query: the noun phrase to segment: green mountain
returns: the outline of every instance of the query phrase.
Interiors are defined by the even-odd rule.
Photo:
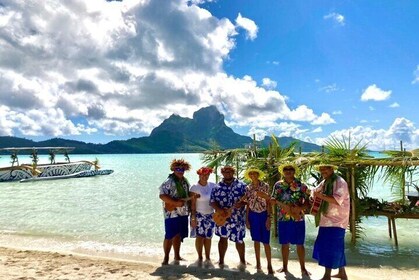
[[[250,137],[237,134],[225,124],[224,117],[214,106],[210,106],[201,109],[194,113],[193,118],[184,118],[177,115],[172,115],[161,123],[158,127],[154,128],[150,135],[146,137],[132,138],[128,140],[122,140],[112,141],[106,144],[96,144],[58,138],[37,142],[28,139],[6,136],[0,137],[0,148],[11,147],[71,146],[76,148],[73,153],[141,153],[165,153],[188,152],[198,152],[211,149],[216,145],[222,149],[242,148],[249,145],[253,142]],[[314,151],[320,151],[320,147],[314,144],[298,140],[291,137],[280,137],[279,142],[282,147],[287,147],[292,142],[297,141],[303,152]],[[259,146],[268,146],[270,142],[270,137],[266,137],[263,141],[259,142]]]

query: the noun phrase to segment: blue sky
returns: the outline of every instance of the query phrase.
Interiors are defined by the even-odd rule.
[[[227,124],[240,134],[261,137],[268,135],[289,136],[319,144],[331,136],[341,138],[351,136],[353,142],[361,141],[373,149],[398,149],[400,139],[408,149],[419,147],[419,127],[416,109],[419,97],[419,1],[294,1],[262,0],[254,1],[234,0],[202,1],[166,0],[80,1],[15,1],[0,0],[0,135],[12,135],[38,140],[58,137],[100,143],[149,135],[151,130],[172,114],[190,118],[195,110],[213,104],[225,115]]]

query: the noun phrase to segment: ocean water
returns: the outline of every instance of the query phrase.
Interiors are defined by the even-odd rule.
[[[37,249],[70,251],[98,255],[111,255],[131,259],[138,259],[140,255],[154,258],[162,256],[162,243],[164,234],[162,204],[158,196],[158,187],[166,178],[169,173],[169,163],[174,158],[184,158],[191,163],[193,170],[185,174],[192,185],[198,178],[195,172],[201,165],[200,154],[166,154],[114,155],[71,155],[71,161],[82,159],[89,160],[99,159],[99,163],[103,169],[113,169],[114,173],[110,175],[85,178],[19,183],[0,183],[0,245],[8,245]],[[387,219],[383,217],[363,219],[364,234],[354,247],[350,243],[350,233],[347,234],[347,256],[349,265],[368,265],[375,263],[399,267],[416,268],[419,255],[419,220],[396,219],[399,247],[395,246],[393,240],[388,237]],[[311,252],[317,233],[312,217],[306,217],[306,238],[307,260],[311,260]],[[391,189],[378,180],[369,196],[387,200],[391,198]],[[187,255],[195,256],[193,239],[187,238],[181,250]],[[248,232],[245,240],[247,254],[252,255],[254,249]],[[279,257],[279,248],[273,236],[271,243],[274,257]],[[3,155],[0,159],[0,166],[9,165],[9,158]],[[212,251],[216,260],[216,242],[219,238],[215,237]],[[30,163],[30,158],[20,157],[20,162]],[[41,162],[48,162],[47,156],[41,156]],[[215,176],[211,175],[210,180],[215,181]],[[234,252],[233,246],[228,250]]]

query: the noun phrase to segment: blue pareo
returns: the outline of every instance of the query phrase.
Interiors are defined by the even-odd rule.
[[[320,227],[317,238],[314,245],[313,254],[313,258],[317,260],[319,265],[328,268],[333,269],[340,268],[346,266],[346,260],[344,252],[344,245],[345,229],[338,227]]]

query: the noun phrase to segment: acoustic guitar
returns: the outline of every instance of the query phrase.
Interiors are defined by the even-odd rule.
[[[309,213],[310,213],[310,214],[315,216],[318,212],[322,204],[323,200],[317,196],[316,195],[313,201],[312,206]]]

